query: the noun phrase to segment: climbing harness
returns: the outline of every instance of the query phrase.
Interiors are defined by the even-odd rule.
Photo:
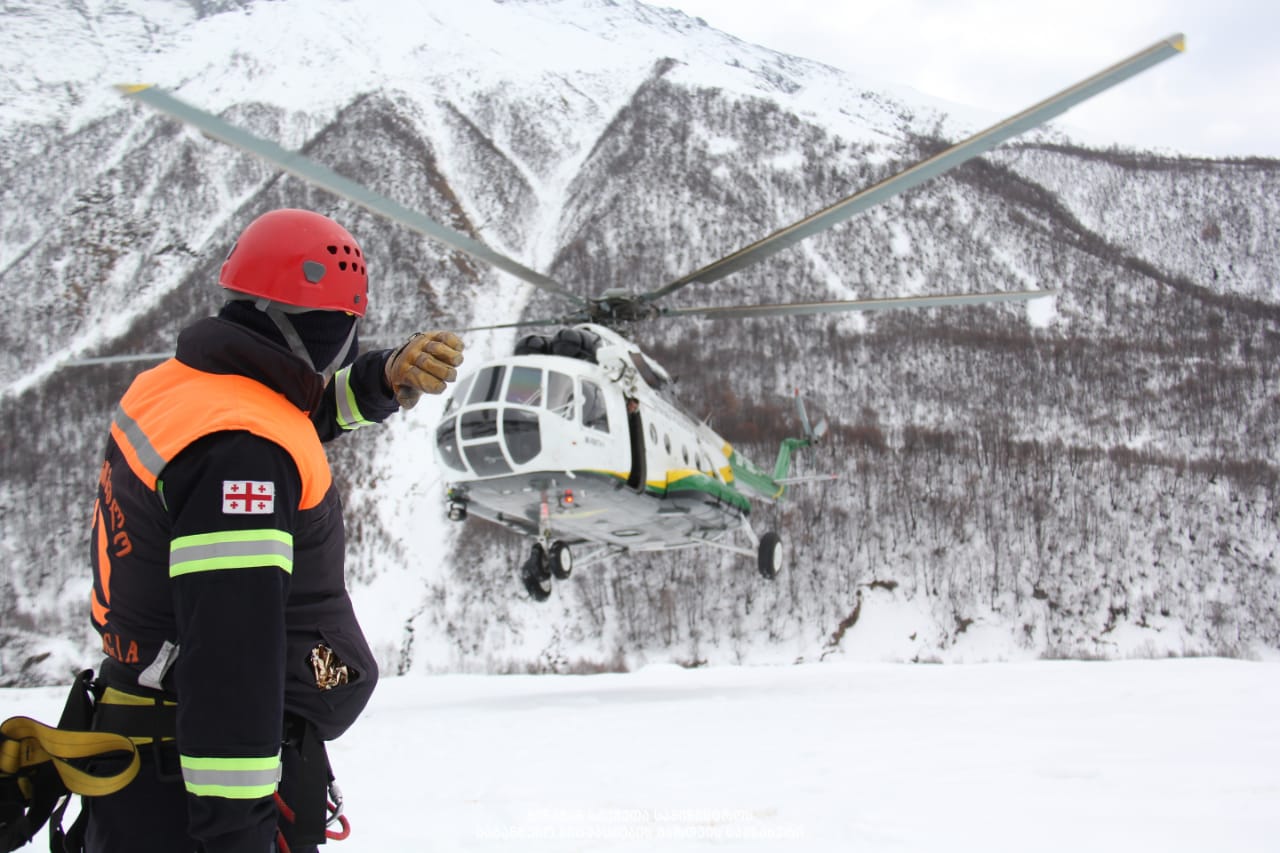
[[[51,818],[51,849],[60,851],[68,834],[74,836],[81,822],[67,834],[61,828],[62,816],[73,794],[100,796],[116,792],[129,784],[138,773],[140,762],[134,743],[122,735],[92,730],[93,703],[90,693],[93,673],[90,669],[78,675],[57,727],[52,727],[27,717],[12,717],[0,724],[0,853],[8,853],[28,843]]]

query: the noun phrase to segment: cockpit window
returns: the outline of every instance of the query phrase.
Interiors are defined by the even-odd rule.
[[[505,400],[509,403],[534,407],[541,405],[542,392],[542,373],[541,369],[520,366],[512,367]]]
[[[574,381],[572,377],[553,371],[548,371],[547,408],[553,412],[568,420],[573,420],[575,416],[575,404]]]
[[[497,401],[505,371],[505,366],[499,365],[485,368],[478,373],[473,389],[468,399],[469,404]]]
[[[583,401],[583,425],[604,432],[609,432],[609,423],[605,396],[597,385],[584,379],[582,383]]]

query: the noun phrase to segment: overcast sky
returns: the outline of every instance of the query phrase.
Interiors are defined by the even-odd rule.
[[[1280,4],[1267,0],[771,0],[648,0],[703,18],[709,25],[743,39],[954,101],[1010,115],[1176,32],[1186,34],[1187,50],[1065,114],[1055,123],[1067,131],[1079,128],[1090,136],[1080,140],[1213,156],[1280,156]]]

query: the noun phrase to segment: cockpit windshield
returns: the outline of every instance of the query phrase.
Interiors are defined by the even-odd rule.
[[[448,415],[462,407],[463,403],[467,398],[471,385],[475,379],[475,374],[471,374],[459,380],[456,389],[447,402],[443,415]]]
[[[478,374],[471,393],[466,402],[471,405],[484,402],[492,402],[497,400],[505,373],[505,366],[497,365],[482,369]]]
[[[542,371],[536,368],[517,366],[512,369],[505,398],[506,402],[533,407],[540,406],[542,393]]]

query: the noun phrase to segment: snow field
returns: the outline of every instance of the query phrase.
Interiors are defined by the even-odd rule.
[[[1280,835],[1280,713],[1280,664],[1204,659],[1147,661],[924,665],[847,663],[777,667],[647,668],[628,674],[581,676],[417,676],[384,679],[362,719],[329,749],[353,827],[351,838],[328,848],[340,853],[371,851],[688,851],[699,850],[912,851],[1132,851],[1273,850]],[[61,689],[0,690],[0,714],[57,718]],[[27,849],[44,849],[43,836]]]

